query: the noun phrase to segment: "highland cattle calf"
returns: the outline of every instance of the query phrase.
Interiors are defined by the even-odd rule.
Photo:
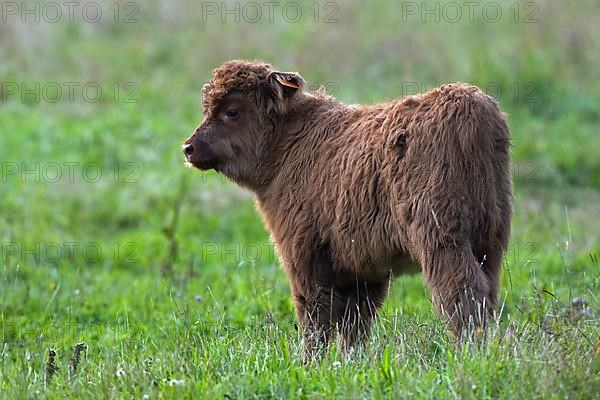
[[[496,305],[503,251],[508,247],[511,213],[510,138],[506,120],[495,101],[476,87],[465,84],[448,84],[423,94],[373,105],[346,105],[327,95],[305,91],[303,78],[296,73],[275,71],[269,64],[233,60],[216,69],[210,82],[203,87],[204,119],[182,148],[189,163],[200,169],[214,169],[255,194],[256,201],[290,282],[292,295],[308,355],[328,343],[337,331],[343,349],[348,349],[369,333],[369,325],[385,298],[392,277],[420,267],[436,309],[457,336],[484,326]]]

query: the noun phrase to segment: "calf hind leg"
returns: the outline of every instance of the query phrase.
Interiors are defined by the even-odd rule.
[[[445,248],[428,251],[422,266],[427,285],[431,293],[434,306],[439,314],[447,319],[449,327],[456,336],[460,337],[466,333],[470,333],[477,328],[484,328],[488,319],[492,315],[495,299],[491,297],[493,291],[481,264],[476,259],[469,247],[463,248]]]
[[[496,247],[490,247],[479,257],[480,259],[479,263],[487,279],[489,289],[487,299],[492,307],[496,307],[500,281],[500,275],[502,266],[503,256],[502,248]]]

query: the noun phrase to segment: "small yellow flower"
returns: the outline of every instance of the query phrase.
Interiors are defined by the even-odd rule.
[[[53,282],[49,284],[49,288],[52,290],[56,289],[57,285],[56,282]]]

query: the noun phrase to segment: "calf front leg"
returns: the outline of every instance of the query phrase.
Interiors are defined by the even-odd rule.
[[[339,332],[340,346],[342,351],[349,354],[354,347],[368,337],[371,324],[385,298],[389,284],[388,280],[380,282],[366,282],[358,281],[353,285],[349,286],[341,284],[333,279],[326,282],[313,280],[311,285],[300,295],[296,289],[294,295],[294,302],[303,335],[305,359],[309,360],[327,348],[334,334]]]
[[[298,257],[294,263],[286,263],[286,268],[291,285],[293,300],[304,342],[303,346],[304,360],[308,361],[326,349],[334,332],[336,317],[334,313],[332,300],[335,295],[333,291],[334,276],[329,246],[323,246],[303,252],[296,252],[304,257]]]
[[[349,271],[334,271],[330,250],[327,245],[313,250],[305,259],[310,261],[305,264],[297,263],[289,267],[294,302],[304,341],[304,355],[307,360],[312,358],[327,348],[333,335],[338,331],[342,351],[349,352],[353,346],[368,336],[371,323],[384,300],[389,286],[389,277],[376,281],[365,281],[355,276]]]
[[[384,300],[389,286],[389,278],[379,282],[363,282],[357,281],[355,285],[343,288],[344,287],[337,288],[341,295],[337,297],[335,306],[338,308],[337,321],[341,349],[346,353],[351,352],[355,345],[359,344],[369,336],[371,324]]]
[[[303,359],[306,362],[321,355],[327,348],[334,330],[332,316],[328,307],[327,295],[326,290],[320,290],[312,287],[309,291],[302,294],[294,294],[294,304],[303,338]]]

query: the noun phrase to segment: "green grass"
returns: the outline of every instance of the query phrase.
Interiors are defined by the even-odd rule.
[[[503,398],[588,399],[600,394],[600,233],[598,226],[600,211],[600,111],[598,13],[592,0],[569,5],[540,1],[537,24],[514,23],[507,4],[501,21],[421,22],[420,17],[403,19],[401,5],[377,0],[366,5],[339,2],[338,23],[314,23],[311,13],[294,25],[276,17],[274,23],[221,22],[218,16],[203,23],[199,3],[184,1],[175,9],[158,0],[140,4],[137,24],[114,24],[110,17],[102,23],[21,23],[12,19],[0,26],[0,95],[6,94],[6,83],[98,82],[106,95],[97,103],[86,102],[79,92],[72,104],[64,96],[56,104],[13,96],[0,103],[0,231],[1,238],[0,307],[0,398],[377,398],[488,399]],[[472,81],[495,93],[509,117],[513,139],[514,209],[513,230],[502,279],[503,306],[484,346],[457,345],[433,312],[420,275],[397,278],[369,342],[349,360],[333,347],[318,364],[303,366],[299,357],[300,339],[286,281],[250,195],[219,177],[184,168],[179,146],[200,120],[200,89],[213,67],[230,58],[264,58],[284,70],[299,70],[312,86],[325,84],[346,102],[374,102],[400,96],[415,85],[427,89],[445,81]],[[136,83],[135,103],[124,102],[126,82]],[[75,173],[52,182],[56,164],[66,173],[70,162]],[[87,345],[75,369],[71,360],[77,343]],[[122,95],[116,102],[109,88],[117,81]],[[96,182],[94,170],[103,174]]]

